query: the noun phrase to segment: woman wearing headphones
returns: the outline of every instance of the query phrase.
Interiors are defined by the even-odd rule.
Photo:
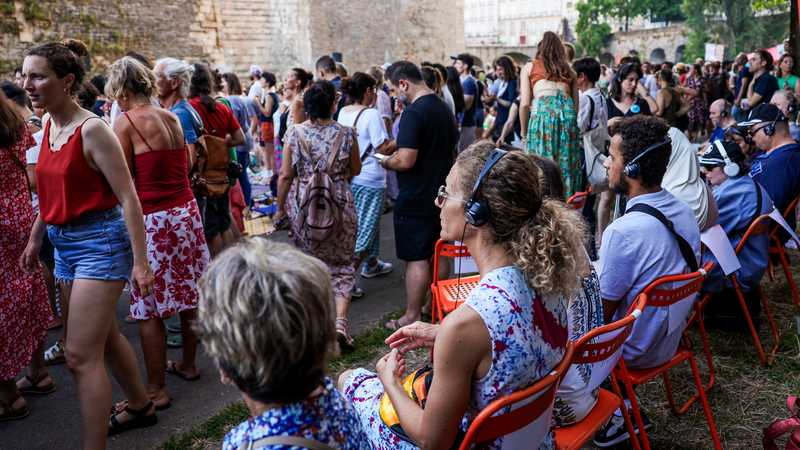
[[[520,152],[496,150],[488,141],[473,145],[459,155],[435,202],[441,209],[442,240],[462,240],[476,260],[481,278],[480,284],[467,296],[464,305],[451,312],[439,326],[418,322],[399,329],[386,340],[393,350],[378,361],[376,374],[360,369],[343,373],[339,382],[346,397],[351,400],[373,447],[377,449],[450,448],[459,441],[475,416],[493,400],[529,386],[552,370],[563,356],[568,339],[566,305],[560,299],[579,289],[581,277],[589,271],[582,240],[585,230],[578,215],[559,201],[541,198],[539,170],[533,160]],[[433,368],[424,408],[406,394],[401,384],[405,367],[404,353],[422,347],[433,348]],[[546,431],[523,436],[528,448],[552,447],[551,435]],[[381,402],[384,393],[396,415],[386,414],[387,401]],[[509,443],[498,439],[493,448],[510,448]]]
[[[635,62],[629,62],[621,65],[611,83],[608,100],[608,125],[610,129],[623,118],[633,116],[638,114],[651,115],[659,110],[656,101],[649,94],[647,89],[638,82],[642,77],[642,72],[639,64]]]

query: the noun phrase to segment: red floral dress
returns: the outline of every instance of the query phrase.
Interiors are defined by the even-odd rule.
[[[22,137],[10,148],[0,147],[0,194],[0,380],[13,380],[30,362],[32,353],[43,341],[46,335],[46,327],[52,317],[45,284],[41,272],[29,273],[19,266],[19,259],[27,244],[34,219],[25,173],[14,160],[13,154],[21,164],[25,164],[25,150],[36,145],[27,128],[23,126]]]

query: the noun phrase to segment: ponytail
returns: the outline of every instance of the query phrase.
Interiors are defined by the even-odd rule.
[[[588,228],[578,213],[557,200],[545,199],[538,213],[521,226],[511,241],[511,251],[516,261],[515,263],[523,272],[531,287],[544,298],[553,295],[569,298],[581,287],[581,280],[589,271],[583,240]]]

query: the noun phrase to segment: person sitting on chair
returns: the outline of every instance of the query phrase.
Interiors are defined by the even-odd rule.
[[[671,142],[668,136],[669,126],[661,119],[644,116],[623,118],[610,142],[610,156],[604,163],[609,172],[609,188],[628,197],[626,214],[609,225],[603,235],[597,266],[605,320],[609,323],[623,318],[636,297],[651,283],[662,276],[690,272],[697,269],[700,252],[700,231],[694,215],[689,206],[661,187],[671,153]],[[669,308],[645,308],[635,325],[623,348],[623,359],[628,367],[636,369],[650,368],[663,364],[675,355],[693,300],[678,303]],[[608,447],[629,438],[619,410],[611,420],[595,437],[594,442],[598,447]],[[650,425],[643,413],[644,424]]]

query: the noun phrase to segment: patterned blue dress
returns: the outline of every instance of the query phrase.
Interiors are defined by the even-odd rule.
[[[492,345],[492,366],[483,378],[473,381],[468,409],[462,420],[461,429],[465,431],[480,411],[497,398],[527,387],[550,372],[560,361],[564,354],[568,337],[566,304],[560,299],[546,302],[530,288],[521,270],[513,265],[488,272],[464,303],[480,315],[488,330]],[[378,405],[384,389],[376,374],[358,368],[347,382],[344,391],[344,396],[352,402],[373,448],[377,450],[402,449],[412,449],[416,447],[400,439],[383,424],[378,413]],[[493,449],[509,449],[520,448],[517,441],[522,438],[528,445],[540,441],[539,449],[553,448],[552,434],[547,431],[542,435],[536,435],[525,429],[521,434],[513,437],[515,444],[502,437],[487,447]]]
[[[339,449],[350,450],[370,450],[370,446],[362,429],[361,424],[351,406],[338,391],[330,378],[326,377],[324,381],[324,391],[318,396],[302,402],[285,405],[279,408],[269,409],[259,416],[250,418],[233,429],[226,435],[222,446],[222,450],[237,450],[241,447],[248,448],[248,444],[264,437],[283,435],[301,437],[317,441]],[[288,450],[293,447],[281,446],[269,446],[270,450]]]

